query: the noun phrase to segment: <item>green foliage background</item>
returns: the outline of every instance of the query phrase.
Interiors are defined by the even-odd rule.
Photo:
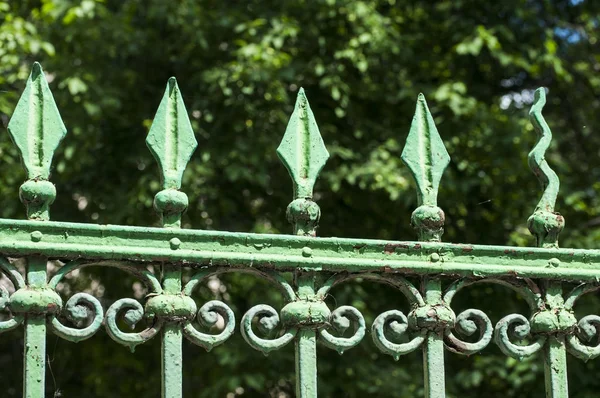
[[[151,199],[159,189],[157,168],[143,142],[169,77],[177,76],[199,145],[182,184],[191,201],[183,222],[188,228],[275,233],[290,233],[284,214],[292,192],[291,182],[275,153],[300,86],[304,86],[331,157],[316,186],[316,197],[323,213],[319,235],[404,240],[415,239],[408,221],[417,201],[412,183],[400,157],[419,91],[425,94],[452,161],[442,181],[439,204],[447,214],[445,241],[485,244],[534,245],[525,223],[540,196],[539,185],[527,167],[526,156],[537,138],[526,116],[535,87],[548,87],[548,104],[544,113],[556,137],[546,158],[561,178],[562,187],[557,208],[567,219],[561,246],[599,248],[600,231],[600,133],[600,45],[599,41],[600,2],[593,0],[454,0],[450,1],[234,0],[0,0],[0,119],[6,127],[34,60],[42,62],[69,134],[55,157],[52,179],[59,189],[52,215],[53,220],[136,225],[156,225]],[[48,396],[79,397],[108,397],[159,396],[160,372],[159,338],[131,353],[100,332],[93,338],[77,345],[48,336]],[[284,397],[293,395],[293,346],[265,357],[249,348],[238,334],[208,355],[201,348],[185,343],[184,384],[186,397],[261,396]],[[323,397],[422,397],[422,362],[419,352],[396,361],[377,352],[368,335],[361,345],[340,357],[334,352],[319,346],[319,391]],[[542,357],[514,362],[491,345],[481,354],[468,358],[446,354],[448,395],[452,397],[544,397]],[[369,324],[380,311],[408,306],[398,292],[365,282],[335,288],[330,306],[349,304],[361,309]],[[231,305],[238,317],[254,304],[269,303],[281,309],[281,298],[262,281],[247,275],[226,275],[215,295]],[[16,151],[4,128],[0,137],[0,217],[24,218],[17,190],[25,178]],[[93,291],[107,305],[122,297],[133,297],[135,282],[118,270],[82,271],[62,292]],[[528,313],[521,299],[503,288],[485,286],[468,289],[457,298],[456,311],[474,306],[486,311],[494,322],[512,312]],[[20,396],[23,330],[0,336],[0,384],[3,396]],[[594,397],[600,386],[598,361],[569,360],[571,396]],[[595,296],[578,304],[578,315],[597,313],[600,304]],[[199,303],[215,296],[207,286],[197,296]]]

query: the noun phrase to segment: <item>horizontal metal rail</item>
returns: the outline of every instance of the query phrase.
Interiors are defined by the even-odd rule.
[[[443,274],[470,277],[520,277],[571,280],[600,280],[600,250],[562,249],[457,244],[436,242],[418,242],[352,239],[342,238],[317,238],[289,235],[238,233],[215,231],[134,227],[128,226],[84,224],[0,219],[0,252],[14,256],[42,254],[57,259],[86,259],[185,262],[204,266],[213,265],[244,267],[272,268],[285,271],[297,269],[338,272],[399,272],[405,274]]]

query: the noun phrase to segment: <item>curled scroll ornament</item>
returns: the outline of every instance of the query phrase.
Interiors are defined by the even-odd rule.
[[[16,290],[24,288],[26,284],[24,279],[17,269],[4,257],[0,257],[0,270],[7,276],[14,286]],[[8,331],[16,328],[24,321],[24,317],[20,314],[16,314],[11,318],[0,322],[0,333]],[[0,286],[0,311],[6,310],[10,302],[10,296],[8,291],[4,286]]]
[[[242,335],[248,344],[253,348],[262,352],[263,354],[268,355],[271,351],[279,349],[288,344],[296,336],[298,328],[288,328],[283,334],[276,338],[272,339],[263,338],[258,336],[253,329],[252,323],[254,318],[258,318],[258,328],[263,334],[270,335],[276,330],[280,322],[280,317],[276,310],[272,307],[267,305],[261,304],[253,307],[244,314],[241,321],[241,329]]]
[[[234,333],[235,325],[235,316],[232,310],[224,302],[217,300],[212,300],[202,306],[198,312],[196,318],[203,329],[207,329],[217,324],[220,315],[224,321],[224,328],[219,334],[211,334],[200,331],[194,325],[191,320],[187,320],[183,329],[184,335],[192,342],[203,347],[208,350],[224,342]],[[293,339],[296,331],[287,331],[280,337],[272,340],[259,337],[252,329],[252,322],[255,317],[260,318],[258,323],[261,333],[272,334],[279,324],[279,315],[276,310],[269,306],[259,305],[250,309],[241,320],[242,335],[250,346],[266,354],[283,346]],[[208,277],[234,271],[254,274],[275,284],[281,290],[288,301],[295,299],[295,292],[288,282],[280,275],[274,272],[255,269],[233,270],[229,268],[207,268],[193,275],[183,289],[184,295],[190,296],[200,283]]]
[[[519,360],[532,355],[542,349],[547,340],[547,336],[543,334],[532,334],[532,326],[529,319],[519,314],[510,314],[501,319],[495,326],[494,335],[494,341],[505,355]],[[529,279],[525,279],[522,281],[493,280],[491,281],[508,287],[519,293],[527,302],[531,310],[534,314],[542,310],[545,306],[540,289],[534,282]],[[516,344],[511,341],[514,338],[520,341],[527,340],[528,344]]]
[[[51,327],[53,332],[61,338],[74,342],[78,342],[92,337],[102,325],[103,313],[103,309],[99,301],[90,294],[81,292],[74,295],[68,300],[61,313],[71,322],[76,326],[76,328],[67,326],[60,322],[56,314],[52,314],[51,319]],[[51,289],[56,290],[58,285],[67,274],[91,264],[75,260],[64,265],[52,278],[48,284]],[[91,315],[91,322],[87,322]]]
[[[188,320],[184,323],[183,330],[184,336],[193,343],[202,347],[209,351],[213,348],[225,342],[234,333],[235,327],[235,315],[229,306],[221,301],[217,300],[211,300],[203,305],[198,311],[196,315],[196,319],[201,327],[207,330],[217,325],[220,316],[224,321],[224,328],[219,334],[211,334],[200,331],[193,324],[193,319]],[[200,283],[210,276],[225,272],[220,270],[213,270],[205,269],[193,275],[185,286],[183,290],[184,295],[190,296]]]
[[[398,310],[390,310],[379,315],[375,320],[371,328],[373,341],[380,351],[391,356],[398,360],[400,356],[411,352],[420,347],[426,337],[426,330],[411,330],[407,317],[404,313]],[[370,280],[381,283],[387,284],[401,291],[409,301],[413,307],[423,306],[425,303],[418,289],[410,282],[404,278],[396,275],[383,277],[377,274],[343,274],[332,276],[318,291],[316,295],[323,298],[333,286],[348,280],[358,278]],[[348,310],[341,307],[333,313],[334,317],[337,311],[344,311],[349,317],[356,313],[361,317],[355,316],[355,334],[346,341],[355,345],[364,337],[366,329],[361,329],[365,322],[357,309]],[[326,345],[339,350],[335,345],[329,345],[326,340]],[[349,319],[340,326],[347,326]],[[322,331],[321,336],[327,331]]]
[[[487,315],[481,311],[473,309],[468,309],[459,314],[456,319],[455,334],[450,330],[446,332],[445,341],[447,349],[453,352],[466,355],[474,354],[487,346],[493,338],[503,353],[514,358],[520,359],[533,354],[543,347],[546,337],[540,335],[533,337],[531,333],[531,326],[529,320],[520,314],[510,314],[499,321],[494,329]],[[444,301],[449,305],[457,292],[470,285],[477,283],[493,283],[507,287],[520,294],[525,299],[533,313],[543,307],[542,293],[537,285],[529,279],[517,280],[491,279],[460,279],[451,285],[447,290],[444,296]],[[474,335],[479,330],[477,342],[465,342],[458,337]],[[523,345],[512,343],[512,338],[519,340],[533,340],[533,342]]]
[[[269,338],[276,334],[281,323],[279,314],[274,308],[268,305],[260,304],[249,309],[242,318],[240,326],[242,335],[246,342],[253,348],[267,355],[272,351],[279,349],[291,342],[298,332],[298,328],[294,327],[286,327],[277,337]],[[292,302],[296,300],[296,295],[293,288],[280,274],[270,271],[260,271],[256,270],[252,273],[258,273],[263,278],[267,279],[281,290],[287,302]],[[259,333],[268,337],[267,338],[261,337],[253,329],[253,320],[257,319],[257,325]]]
[[[588,315],[580,319],[573,333],[568,334],[566,338],[566,346],[568,351],[576,357],[585,361],[596,358],[600,355],[600,316],[594,315]],[[567,297],[564,307],[568,311],[572,311],[576,301],[583,295],[600,289],[600,286],[595,284],[581,284],[572,290]],[[596,341],[596,345],[591,345],[585,344]]]
[[[340,306],[331,313],[330,320],[331,328],[342,334],[352,326],[353,334],[349,337],[339,337],[335,336],[327,329],[320,329],[320,335],[323,342],[327,347],[337,350],[341,354],[360,343],[366,334],[366,326],[365,321],[361,313],[355,308],[351,306]]]
[[[488,316],[482,311],[475,309],[468,309],[457,314],[453,327],[445,330],[444,337],[444,342],[447,349],[452,352],[464,355],[472,355],[482,350],[487,347],[492,339],[493,331],[493,326]],[[444,295],[443,300],[449,308],[455,295],[460,290],[478,281],[464,279],[460,279],[449,286]],[[468,342],[461,339],[463,338],[475,335],[479,331],[476,342]]]
[[[119,315],[123,315],[125,321],[132,329],[144,316],[144,308],[137,300],[126,298],[115,301],[108,309],[105,316],[107,332],[112,339],[121,344],[127,346],[133,351],[137,345],[141,344],[155,336],[162,326],[160,322],[154,322],[151,326],[140,332],[123,332],[119,327],[117,321]],[[86,293],[77,293],[66,302],[66,317],[79,327],[87,319],[89,314],[93,313],[93,319],[91,323],[82,329],[71,328],[61,324],[55,316],[52,320],[52,328],[55,334],[68,340],[77,342],[90,337],[98,330],[102,323],[102,308],[97,299]],[[156,276],[146,269],[128,262],[114,261],[88,262],[72,261],[59,269],[49,283],[50,287],[54,289],[66,274],[85,267],[94,266],[103,266],[114,267],[125,271],[141,279],[148,288],[150,295],[160,294],[162,290],[160,283]]]
[[[281,333],[277,333],[281,320],[277,311],[269,305],[258,305],[251,308],[243,317],[241,323],[242,335],[249,345],[267,355],[272,351],[283,347],[293,340],[301,327],[313,327],[319,330],[320,339],[327,347],[337,350],[340,354],[358,344],[366,334],[366,326],[363,316],[356,308],[349,306],[342,306],[331,312],[323,302],[328,288],[328,281],[316,293],[313,301],[299,300],[290,284],[278,274],[269,272],[265,276],[282,289],[285,298],[288,303],[282,310],[282,314],[287,316],[301,309],[305,314],[311,314],[307,319],[293,317],[289,319]],[[267,336],[278,335],[273,338],[262,338],[254,331],[253,326],[255,317],[258,331]],[[353,332],[350,337],[335,336],[331,331],[342,334],[351,327]]]

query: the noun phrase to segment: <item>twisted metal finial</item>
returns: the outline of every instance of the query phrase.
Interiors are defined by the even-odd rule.
[[[550,167],[545,158],[545,154],[549,146],[552,139],[552,133],[542,114],[542,110],[546,102],[546,94],[544,88],[538,88],[535,93],[534,102],[530,111],[530,119],[538,134],[538,141],[528,156],[528,162],[531,169],[540,182],[544,191],[540,200],[534,212],[528,220],[528,226],[530,231],[536,238],[538,247],[558,247],[558,235],[564,226],[564,219],[560,214],[555,212],[555,204],[560,185],[558,176]]]

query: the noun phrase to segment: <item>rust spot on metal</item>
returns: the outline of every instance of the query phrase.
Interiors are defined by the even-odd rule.
[[[463,252],[471,252],[473,251],[473,247],[471,246],[463,246],[462,249]]]
[[[366,246],[366,244],[356,244],[358,245],[354,245],[353,248],[355,252],[359,252],[360,253]]]
[[[384,251],[386,254],[390,254],[395,253],[395,251],[398,246],[398,244],[393,244],[389,243],[384,246]]]

